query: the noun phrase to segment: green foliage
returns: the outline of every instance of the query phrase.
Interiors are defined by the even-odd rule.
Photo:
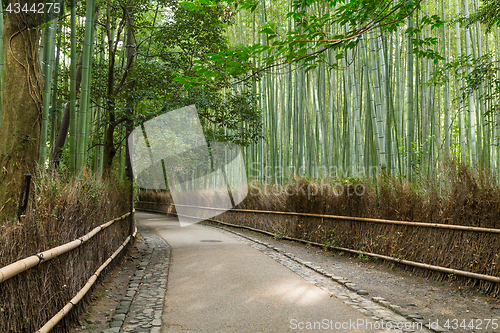
[[[420,58],[428,58],[433,60],[434,64],[437,64],[439,60],[445,60],[445,58],[438,52],[433,48],[438,44],[438,39],[435,37],[422,37],[423,28],[408,27],[405,32],[412,37],[413,53]],[[436,15],[431,18],[425,16],[422,18],[421,23],[423,25],[428,25],[433,29],[441,26],[445,23]]]
[[[212,55],[228,50],[225,30],[232,22],[233,11],[226,5],[205,6],[201,8],[181,4],[175,0],[147,1],[132,0],[124,7],[120,1],[110,0],[110,7],[100,4],[91,57],[90,102],[87,146],[85,150],[87,163],[91,161],[95,172],[102,160],[104,140],[103,135],[109,127],[113,129],[113,140],[112,151],[116,166],[124,161],[125,126],[132,122],[135,127],[154,117],[179,107],[196,104],[208,141],[229,141],[242,145],[249,145],[261,138],[262,126],[261,113],[257,105],[257,96],[251,94],[245,86],[227,89],[227,83],[222,80],[210,82],[206,80],[200,84],[185,85],[183,80],[191,79],[195,81],[211,70],[214,62],[209,59]],[[68,81],[70,77],[69,67],[62,63],[59,78],[59,92],[61,105],[70,101]],[[76,51],[80,57],[86,28],[80,23],[76,29]],[[61,45],[62,58],[70,58],[70,39],[63,35]],[[61,171],[71,165],[68,147],[63,147],[60,167]],[[86,11],[85,3],[76,3],[77,16],[84,16]],[[128,29],[133,29],[135,45],[126,45]],[[70,29],[70,17],[61,17],[62,30]],[[127,54],[133,48],[134,53],[131,66],[127,64]],[[79,105],[85,104],[80,97]]]
[[[486,25],[488,31],[494,27],[500,25],[500,11],[498,10],[500,7],[500,0],[482,0],[479,8],[476,12],[472,14],[466,24],[471,24],[478,21]]]
[[[337,246],[338,238],[335,234],[335,229],[331,229],[325,237],[323,241],[324,244],[326,245],[324,249],[327,250],[328,250],[332,247],[336,247]]]
[[[336,0],[294,0],[286,17],[293,19],[294,25],[292,30],[283,25],[287,23],[269,21],[259,27],[258,31],[263,37],[263,42],[248,46],[242,46],[210,55],[208,60],[213,63],[210,69],[202,63],[197,64],[196,69],[200,77],[177,77],[177,81],[188,86],[195,84],[207,84],[221,80],[226,81],[239,82],[234,78],[243,76],[256,77],[263,71],[280,67],[286,64],[296,63],[307,72],[317,68],[320,63],[327,64],[325,52],[330,49],[338,50],[337,60],[343,57],[342,51],[355,48],[361,40],[360,36],[368,31],[379,28],[389,33],[394,32],[405,23],[404,19],[420,7],[420,0],[397,1],[367,0],[352,1]],[[443,58],[430,47],[438,43],[434,37],[418,40],[414,51],[421,57],[429,57],[437,61]],[[237,10],[254,12],[261,6],[266,7],[264,2],[247,0],[228,0],[224,2]],[[219,1],[196,0],[181,3],[188,8],[199,11],[207,7],[221,6]],[[421,24],[434,29],[445,24],[438,15],[423,16]],[[323,14],[317,14],[316,8],[324,8]],[[407,33],[417,32],[421,30],[415,29]]]
[[[150,31],[151,35],[147,42],[137,47],[137,54],[134,65],[136,73],[134,91],[122,91],[115,102],[115,111],[118,118],[129,117],[125,98],[131,98],[136,104],[137,111],[133,117],[136,126],[160,114],[187,105],[196,104],[208,141],[229,141],[244,145],[255,142],[261,136],[261,116],[257,104],[256,97],[239,89],[223,90],[225,85],[221,82],[208,84],[190,85],[183,84],[188,78],[195,81],[200,77],[206,77],[210,71],[210,67],[206,65],[214,54],[227,49],[226,40],[223,35],[225,28],[230,21],[224,13],[224,8],[220,6],[197,8],[179,5],[176,1],[162,1],[164,7],[169,9],[170,14],[166,16],[160,26]],[[96,65],[94,82],[97,91],[105,98],[106,87],[107,63]],[[148,35],[148,29],[141,29],[139,35]],[[118,74],[124,73],[125,68],[118,68]]]
[[[463,86],[458,97],[461,102],[466,102],[469,95],[481,91],[481,87],[487,87],[479,98],[486,102],[489,107],[485,114],[495,113],[498,112],[497,107],[497,102],[500,98],[500,67],[492,54],[484,54],[483,56],[477,57],[462,55],[454,60],[437,67],[434,73],[432,73],[429,84],[433,84],[437,85],[447,83],[450,79],[449,71],[456,74],[454,75],[464,82]]]

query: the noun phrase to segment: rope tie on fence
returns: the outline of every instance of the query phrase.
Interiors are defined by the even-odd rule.
[[[85,296],[92,286],[97,280],[100,275],[109,264],[125,247],[129,242],[133,236],[137,235],[137,228],[135,228],[133,234],[128,236],[127,238],[118,248],[99,268],[89,279],[82,289],[70,300],[66,303],[69,303],[54,316],[42,327],[36,333],[46,333],[50,331],[74,306]],[[71,306],[68,305],[71,304]]]
[[[132,213],[128,212],[120,217],[107,222],[97,227],[85,235],[76,239],[73,241],[48,250],[17,261],[4,267],[0,267],[0,283],[1,283],[22,272],[32,267],[40,265],[45,260],[49,260],[59,256],[80,246],[84,243],[88,241],[101,231],[105,229],[117,221],[123,220]],[[77,243],[79,239],[80,243]]]

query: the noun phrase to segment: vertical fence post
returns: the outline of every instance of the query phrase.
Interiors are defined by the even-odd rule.
[[[127,137],[125,141],[126,143],[126,151],[125,156],[126,154],[125,176],[129,183],[129,208],[130,212],[129,221],[129,235],[133,234],[135,230],[135,216],[133,212],[134,206],[134,180],[132,168],[129,141],[130,134],[132,130],[133,126],[133,121],[127,121]]]
[[[19,222],[20,220],[22,215],[24,215],[26,211],[28,203],[30,187],[31,178],[31,174],[23,174],[23,180],[21,188],[20,196],[18,206],[17,217]]]

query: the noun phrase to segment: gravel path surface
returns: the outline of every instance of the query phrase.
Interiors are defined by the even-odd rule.
[[[170,260],[170,247],[165,241],[141,225],[137,225],[138,231],[144,240],[139,249],[141,253],[141,261],[138,263],[136,272],[130,279],[126,294],[122,297],[111,318],[110,328],[101,331],[105,333],[129,332],[140,333],[160,333],[162,324],[161,318],[163,314],[164,300],[166,291]]]

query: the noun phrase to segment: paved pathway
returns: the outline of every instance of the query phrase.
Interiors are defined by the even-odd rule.
[[[197,224],[181,228],[176,219],[160,215],[137,212],[136,216],[140,232],[146,241],[142,246],[145,254],[139,268],[131,282],[127,295],[121,302],[111,328],[105,332],[303,332],[323,331],[338,332],[429,332],[424,329],[412,329],[412,323],[402,317],[342,286],[307,267],[298,259],[232,233]],[[386,329],[398,325],[404,329]]]

